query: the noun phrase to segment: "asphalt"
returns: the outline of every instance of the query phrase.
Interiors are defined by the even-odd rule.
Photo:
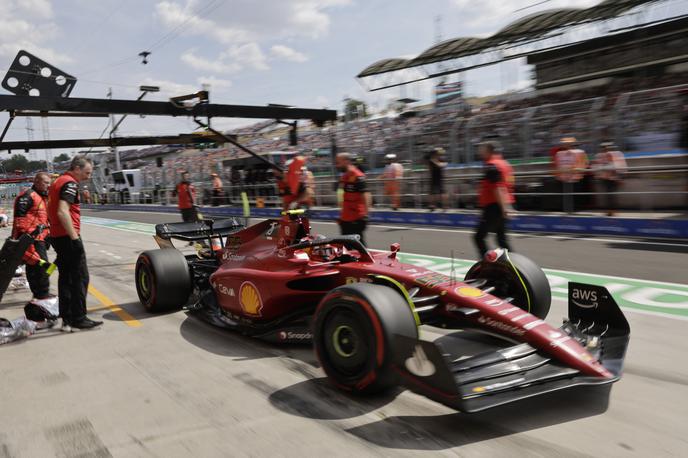
[[[463,456],[472,457],[639,456],[685,456],[688,444],[688,367],[684,364],[687,345],[684,320],[628,312],[632,335],[624,378],[609,390],[578,390],[563,392],[472,415],[459,413],[402,389],[377,397],[359,398],[346,396],[329,385],[310,348],[303,346],[273,346],[211,327],[181,312],[150,316],[138,303],[133,283],[133,264],[139,251],[156,247],[149,235],[90,225],[83,226],[94,294],[88,295],[92,315],[106,321],[101,330],[68,334],[47,331],[20,342],[1,346],[2,378],[0,385],[0,457],[97,456]],[[685,256],[688,246],[676,243],[580,238],[554,238],[530,235],[513,237],[513,246],[545,267],[668,282],[688,283]],[[381,249],[398,240],[407,252],[461,258],[475,258],[470,233],[445,230],[423,230],[394,227],[371,227],[367,235],[371,246]],[[153,223],[177,219],[175,215],[88,211],[89,216]],[[0,316],[15,318],[29,296],[26,290],[9,290],[0,307]],[[548,320],[559,323],[565,312],[563,304],[556,302]],[[337,230],[334,225],[316,223],[315,230],[327,234]],[[435,329],[425,329],[426,335],[439,335]]]

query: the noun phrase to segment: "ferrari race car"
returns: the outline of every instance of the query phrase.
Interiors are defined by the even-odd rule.
[[[152,313],[182,308],[214,325],[273,342],[312,342],[326,376],[341,389],[357,393],[375,392],[398,384],[463,412],[473,412],[544,393],[580,385],[603,385],[619,380],[631,329],[608,290],[598,286],[569,283],[569,319],[558,329],[544,321],[551,304],[550,286],[542,270],[525,256],[504,251],[492,251],[470,269],[463,280],[398,261],[399,244],[393,244],[388,252],[371,252],[354,236],[323,237],[312,234],[307,216],[301,211],[288,211],[278,220],[268,220],[246,227],[234,219],[156,225],[156,236],[160,249],[141,252],[134,271],[139,301]],[[452,358],[449,338],[443,344],[419,339],[420,325],[487,334],[503,344],[468,357]],[[197,252],[186,255],[173,246],[172,239],[197,242]]]

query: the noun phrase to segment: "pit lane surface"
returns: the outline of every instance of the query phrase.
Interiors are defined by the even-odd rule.
[[[52,332],[34,336],[27,341],[0,347],[3,366],[0,456],[338,456],[413,456],[417,455],[478,456],[683,456],[687,447],[688,375],[685,332],[686,321],[677,316],[656,316],[627,311],[633,332],[623,380],[613,386],[608,402],[604,391],[569,391],[471,415],[461,414],[401,389],[386,396],[362,399],[349,397],[328,386],[309,347],[268,345],[207,326],[181,312],[153,316],[141,311],[133,284],[133,263],[139,251],[155,247],[149,235],[99,225],[85,225],[84,231],[93,287],[88,305],[106,321],[102,330],[67,335]],[[685,254],[688,248],[680,243],[660,245],[529,236],[514,238],[514,246],[547,268],[686,284]],[[457,259],[474,257],[470,234],[460,232],[426,231],[373,226],[367,234],[371,246],[381,249],[398,240],[406,252],[448,257],[453,247]],[[111,212],[84,212],[90,216],[149,223],[176,220],[176,215]],[[17,317],[27,292],[9,291],[0,307],[0,316]],[[558,324],[565,313],[563,301],[555,300],[549,321]],[[334,233],[336,226],[315,223],[317,232]],[[426,337],[437,338],[437,330],[423,329]]]

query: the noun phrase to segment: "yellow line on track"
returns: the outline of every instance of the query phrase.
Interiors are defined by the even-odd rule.
[[[138,327],[143,326],[141,322],[137,320],[126,311],[118,306],[108,297],[92,285],[89,285],[88,292],[93,296],[106,308],[114,313],[126,324],[131,327]],[[102,310],[102,308],[98,308],[96,309],[91,309],[91,311]]]

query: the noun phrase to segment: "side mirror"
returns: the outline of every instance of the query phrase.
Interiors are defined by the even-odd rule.
[[[398,243],[393,243],[390,247],[390,254],[388,257],[391,259],[396,259],[396,256],[397,254],[400,250],[400,244]]]

